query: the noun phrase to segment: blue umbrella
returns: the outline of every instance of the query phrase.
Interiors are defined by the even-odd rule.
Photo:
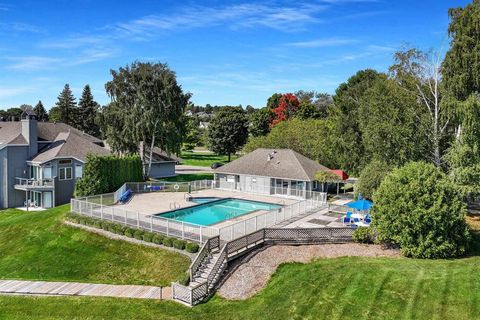
[[[373,203],[370,201],[363,199],[361,200],[360,200],[348,203],[347,206],[354,209],[359,210],[368,210],[372,207]]]

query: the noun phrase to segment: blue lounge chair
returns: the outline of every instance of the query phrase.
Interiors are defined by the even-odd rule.
[[[347,212],[345,216],[344,216],[342,220],[343,224],[350,224],[351,222],[351,218],[352,212]]]
[[[120,197],[118,201],[123,204],[126,203],[133,194],[132,190],[131,189],[127,189]]]
[[[152,186],[151,189],[153,191],[161,191],[162,189],[162,187],[160,186]]]
[[[371,223],[371,218],[369,214],[368,213],[365,217],[364,222],[368,224]]]

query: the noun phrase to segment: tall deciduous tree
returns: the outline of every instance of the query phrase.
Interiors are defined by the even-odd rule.
[[[360,100],[360,106],[358,110],[358,118],[359,125],[362,135],[362,141],[365,152],[364,158],[368,160],[379,160],[391,165],[400,166],[410,161],[429,160],[425,156],[429,150],[429,144],[422,125],[418,120],[415,112],[418,107],[417,96],[408,91],[402,89],[400,85],[393,80],[380,78],[376,81],[371,88],[366,91],[364,96]]]
[[[454,8],[449,10],[449,16],[451,20],[448,30],[451,40],[450,47],[445,57],[443,64],[443,84],[445,88],[446,95],[450,96],[460,101],[465,101],[473,92],[480,92],[480,28],[478,27],[480,23],[480,0],[475,0],[464,8]]]
[[[269,109],[273,110],[273,109],[277,108],[279,104],[279,100],[282,96],[283,95],[279,93],[275,93],[270,97],[268,98],[266,107]]]
[[[273,109],[274,117],[272,123],[272,127],[283,121],[293,118],[294,114],[295,114],[299,107],[299,103],[298,99],[292,93],[287,93],[282,95],[278,101],[278,106]]]
[[[208,133],[209,148],[215,153],[223,155],[228,155],[228,162],[231,158],[231,154],[240,150],[247,141],[248,135],[248,116],[240,107],[225,107],[216,113],[209,125],[207,135]]]
[[[273,111],[267,107],[254,111],[250,116],[250,122],[249,131],[251,135],[255,137],[267,135],[270,130],[270,125],[273,119]]]
[[[56,106],[58,109],[59,121],[70,125],[75,126],[76,116],[76,106],[77,108],[76,100],[70,88],[69,84],[65,84],[64,88],[58,97],[58,101],[56,102]]]
[[[432,147],[431,154],[431,159],[438,168],[442,165],[442,157],[445,151],[442,147],[451,119],[451,114],[446,105],[441,103],[441,96],[440,85],[442,80],[440,56],[436,53],[428,54],[417,49],[411,49],[404,51],[400,51],[395,54],[395,63],[390,68],[391,73],[404,89],[415,94],[421,106],[418,110],[417,117],[420,123],[424,124]]]
[[[100,106],[94,99],[89,85],[86,85],[83,90],[82,95],[79,101],[78,113],[78,129],[83,131],[91,135],[98,137],[100,133],[99,127],[97,123],[97,114]]]
[[[184,93],[181,87],[177,82],[175,73],[165,64],[159,63],[146,63],[137,62],[117,70],[111,70],[112,80],[106,83],[106,91],[113,101],[103,109],[100,122],[109,144],[115,152],[134,153],[139,153],[146,164],[144,170],[145,177],[149,175],[151,167],[152,153],[155,146],[164,150],[168,153],[179,153],[185,132],[183,113],[190,97],[189,93]],[[146,159],[151,159],[147,163]]]
[[[363,146],[362,133],[360,129],[360,125],[358,112],[362,98],[368,90],[376,83],[377,79],[387,79],[386,75],[379,73],[375,70],[367,69],[358,72],[345,83],[342,83],[337,89],[333,98],[334,102],[329,111],[331,118],[335,125],[335,131],[334,135],[338,141],[335,142],[337,157],[337,166],[345,170],[351,174],[357,174],[368,161],[365,157],[365,151]]]
[[[33,109],[37,117],[38,121],[45,122],[47,122],[49,119],[48,114],[46,110],[43,105],[43,103],[39,100],[35,107]]]

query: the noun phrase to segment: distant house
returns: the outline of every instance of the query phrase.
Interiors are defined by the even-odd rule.
[[[31,206],[48,208],[69,202],[73,194],[76,180],[82,176],[87,154],[106,155],[112,154],[102,140],[84,133],[68,125],[60,123],[37,122],[34,115],[24,113],[20,122],[0,122],[0,208]],[[171,159],[161,154],[157,155],[158,150],[154,150],[155,161],[152,167],[152,172],[159,176],[174,176],[176,159]]]
[[[158,147],[154,147],[153,150],[152,157],[153,159],[150,171],[150,178],[158,178],[171,177],[176,175],[175,165],[180,163],[181,159],[172,154],[168,154],[164,151]],[[147,166],[149,160],[149,154],[147,151],[145,161]]]
[[[239,158],[215,170],[215,181],[220,188],[231,189],[262,194],[271,194],[305,198],[308,191],[320,191],[320,184],[315,181],[315,175],[318,171],[330,169],[290,149],[268,149],[260,148]]]

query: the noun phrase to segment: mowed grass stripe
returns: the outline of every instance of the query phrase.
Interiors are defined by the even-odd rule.
[[[425,272],[424,269],[420,269],[417,273],[414,279],[411,293],[407,303],[406,309],[404,315],[403,319],[416,319],[416,314],[421,297],[421,292],[424,286],[424,276]]]

